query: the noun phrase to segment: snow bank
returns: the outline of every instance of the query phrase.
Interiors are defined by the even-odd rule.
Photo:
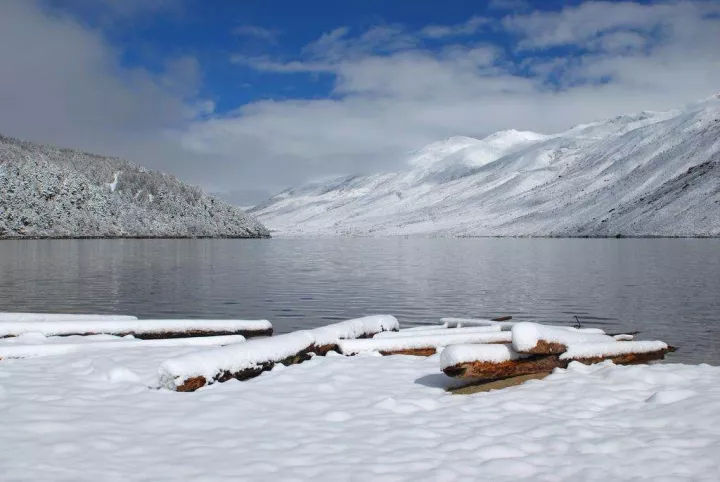
[[[469,362],[485,362],[498,363],[515,360],[522,357],[508,344],[467,345],[466,344],[449,346],[443,350],[440,356],[440,361],[441,369],[452,367],[459,364]]]
[[[229,346],[166,360],[160,366],[158,370],[160,385],[165,388],[175,390],[184,385],[189,379],[201,378],[205,379],[202,385],[213,383],[226,375],[229,379],[244,371],[261,371],[271,368],[274,363],[281,362],[311,348],[315,340],[314,336],[308,331],[299,331],[291,333],[250,341],[239,346]]]
[[[45,321],[49,322],[72,321],[101,321],[124,320],[137,320],[136,316],[120,315],[79,314],[53,313],[27,313],[5,312],[0,312],[0,322],[24,321]]]
[[[342,340],[337,344],[342,354],[349,355],[376,351],[387,354],[406,350],[431,349],[457,344],[478,343],[509,343],[511,339],[511,332],[498,332],[482,333],[451,334],[436,334],[401,337],[348,340]]]
[[[373,315],[332,324],[310,330],[315,340],[315,346],[333,345],[342,339],[351,339],[374,335],[381,333],[392,333],[399,328],[399,324],[396,318],[390,315]]]
[[[191,320],[106,320],[84,321],[4,321],[0,323],[0,337],[17,336],[25,333],[38,332],[48,336],[56,336],[80,334],[113,334],[123,336],[129,334],[140,337],[161,337],[208,334],[241,334],[246,336],[256,334],[272,334],[272,324],[266,320],[209,320],[193,319]]]
[[[668,349],[668,345],[660,341],[614,341],[616,342],[586,343],[576,343],[568,345],[567,351],[560,355],[560,359],[566,360],[596,358],[606,358],[628,354],[649,353],[656,352]]]
[[[27,358],[60,355],[83,352],[125,349],[149,349],[161,347],[194,346],[221,346],[245,342],[245,338],[240,335],[224,336],[181,338],[150,340],[136,340],[132,339],[112,341],[100,341],[80,343],[25,344],[7,345],[0,346],[0,360],[4,359]]]
[[[374,339],[383,338],[392,338],[412,336],[424,336],[440,334],[440,335],[449,334],[485,333],[500,332],[502,328],[498,325],[492,325],[488,326],[479,326],[463,328],[449,328],[437,327],[432,329],[414,330],[409,329],[397,331],[391,331],[378,333],[373,337]]]
[[[532,353],[536,352],[549,353],[562,353],[568,345],[576,343],[598,342],[617,342],[611,337],[606,335],[593,333],[586,333],[579,331],[568,330],[567,327],[559,327],[547,326],[529,322],[519,322],[511,328],[513,349],[521,353]],[[557,346],[542,346],[552,344]]]

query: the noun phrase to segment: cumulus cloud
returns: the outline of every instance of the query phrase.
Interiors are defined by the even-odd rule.
[[[253,101],[218,114],[211,99],[202,98],[202,64],[191,55],[167,59],[161,72],[121,67],[118,52],[110,46],[101,33],[30,1],[0,2],[0,56],[4,61],[0,85],[0,133],[128,157],[153,168],[163,169],[212,190],[225,190],[244,200],[243,189],[256,193],[279,189],[311,179],[344,174],[386,171],[401,168],[405,153],[453,134],[481,137],[506,127],[555,133],[574,124],[626,112],[668,109],[716,93],[720,69],[720,53],[716,47],[720,32],[720,8],[709,2],[684,2],[653,4],[592,2],[552,12],[526,11],[518,3],[503,17],[489,22],[477,16],[453,25],[430,25],[413,29],[397,24],[380,24],[361,31],[343,25],[322,34],[292,55],[286,50],[272,49],[284,55],[234,55],[235,68],[252,69],[272,77],[275,85],[294,84],[300,74],[332,81],[325,95],[289,97]],[[238,34],[261,40],[261,30],[246,29]],[[495,2],[494,8],[511,9],[509,2]],[[494,36],[479,35],[492,29]]]
[[[400,168],[405,152],[450,135],[482,136],[507,127],[553,133],[578,123],[626,112],[668,109],[715,93],[720,72],[720,53],[716,48],[720,24],[711,4],[686,2],[652,5],[597,2],[550,12],[511,13],[499,25],[514,39],[511,47],[463,41],[451,36],[452,32],[462,33],[464,25],[426,27],[414,32],[395,26],[355,33],[344,27],[328,32],[306,47],[295,59],[234,59],[259,70],[276,73],[321,72],[334,76],[333,89],[327,98],[259,101],[241,107],[234,115],[193,125],[184,136],[185,146],[198,152],[228,153],[241,146],[252,149],[253,156],[278,167],[287,179],[320,177],[330,173],[372,172]],[[450,38],[440,49],[423,44],[427,36]],[[518,51],[524,52],[522,61],[515,60]],[[474,29],[485,24],[472,23]]]

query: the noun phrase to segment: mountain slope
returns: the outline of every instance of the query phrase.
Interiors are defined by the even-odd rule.
[[[198,188],[182,183],[174,177],[163,173],[150,171],[120,159],[103,157],[72,150],[24,142],[0,136],[0,237],[200,237],[268,237],[269,233],[261,223],[238,208],[209,197]]]
[[[644,112],[581,125],[559,134],[548,135],[504,130],[484,139],[450,138],[423,148],[409,157],[406,171],[390,174],[348,177],[287,190],[251,210],[270,228],[287,235],[341,234],[346,235],[552,236],[719,236],[720,226],[720,98],[713,97],[671,112]]]

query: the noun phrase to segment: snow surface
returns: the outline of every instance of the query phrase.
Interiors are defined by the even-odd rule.
[[[502,328],[498,325],[493,325],[489,326],[480,326],[461,328],[446,328],[441,326],[434,328],[428,328],[420,330],[406,329],[396,331],[382,332],[375,335],[372,339],[385,338],[392,338],[414,336],[441,335],[476,333],[485,333],[500,332]]]
[[[54,313],[38,313],[0,312],[0,322],[13,321],[46,321],[50,322],[67,321],[101,321],[124,320],[137,320],[138,317],[126,315],[109,315],[87,314],[72,314],[64,313],[60,314]]]
[[[528,322],[521,322],[514,325],[511,330],[512,336],[512,344],[514,349],[519,352],[526,352],[532,350],[541,340],[548,342],[561,344],[567,346],[578,343],[588,343],[592,342],[597,343],[607,342],[618,343],[615,339],[607,335],[592,333],[587,333],[576,330],[570,330],[565,327],[557,327]]]
[[[317,357],[300,365],[280,367],[247,382],[228,381],[189,394],[151,389],[157,386],[157,366],[163,359],[206,351],[196,346],[149,350],[123,350],[0,362],[0,478],[5,482],[49,480],[77,482],[187,480],[219,481],[336,480],[350,481],[455,480],[605,482],[609,480],[686,480],[716,482],[720,476],[720,368],[704,365],[615,366],[608,362],[588,367],[575,362],[543,380],[488,393],[453,395],[444,390],[455,382],[438,371],[439,357]]]
[[[499,326],[504,329],[510,328],[518,322],[512,321],[503,321],[501,322],[488,319],[464,318],[445,317],[440,320],[446,328],[458,328],[474,326]]]
[[[407,157],[407,169],[396,173],[356,176],[316,183],[285,191],[250,210],[276,234],[291,236],[344,235],[379,236],[406,235],[493,236],[720,236],[720,98],[715,96],[669,112],[642,112],[584,124],[552,136],[503,130],[482,140],[456,136],[430,145]]]
[[[205,378],[208,383],[212,383],[215,376],[226,371],[233,373],[248,369],[255,368],[269,362],[278,362],[295,355],[313,344],[315,339],[309,331],[300,331],[266,338],[252,340],[239,346],[227,346],[204,352],[192,354],[164,361],[157,370],[161,387],[172,389],[181,385],[188,379],[201,376]]]
[[[147,350],[162,347],[185,346],[223,346],[245,342],[245,338],[240,335],[229,335],[227,336],[218,336],[145,340],[130,339],[115,337],[116,341],[97,340],[78,342],[64,342],[58,341],[47,343],[50,339],[43,340],[48,344],[38,343],[24,343],[6,344],[0,343],[0,360],[19,358],[26,358],[61,355],[80,352],[126,349],[140,349]],[[72,337],[76,338],[88,338],[86,337]]]
[[[469,344],[467,345],[456,345],[450,346],[443,350],[440,356],[440,363],[441,369],[443,369],[467,362],[488,362],[499,363],[507,361],[515,360],[521,357],[512,347],[510,344],[500,344],[478,345]]]
[[[346,355],[371,352],[390,351],[435,347],[435,348],[464,343],[509,343],[511,339],[511,332],[489,332],[453,334],[452,332],[437,333],[428,335],[415,335],[403,337],[380,338],[349,340],[342,340],[338,342],[339,351]]]
[[[390,330],[399,330],[399,325],[398,321],[393,315],[374,315],[350,320],[349,320],[317,328],[310,330],[315,340],[315,345],[320,346],[334,344],[339,340],[344,339],[352,339],[364,336],[382,333],[394,333]]]
[[[56,335],[94,333],[124,333],[133,332],[137,334],[143,334],[197,330],[210,331],[236,331],[245,330],[258,331],[272,329],[271,323],[266,320],[209,320],[199,319],[171,320],[113,320],[81,321],[0,321],[0,337],[15,336],[25,333],[38,332],[49,336]]]
[[[614,341],[616,342],[596,343],[575,343],[568,345],[567,351],[560,355],[560,359],[575,359],[586,358],[609,357],[617,356],[625,354],[657,352],[669,348],[666,343],[659,341]]]

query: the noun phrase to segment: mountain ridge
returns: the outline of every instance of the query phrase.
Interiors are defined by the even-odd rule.
[[[336,235],[382,236],[403,235],[457,236],[555,236],[578,237],[636,236],[720,236],[720,176],[715,163],[720,162],[720,99],[717,95],[667,112],[644,111],[578,125],[555,135],[538,134],[522,143],[507,142],[495,151],[487,140],[513,136],[511,129],[482,138],[449,138],[409,154],[406,170],[393,173],[346,177],[287,190],[250,210],[276,233],[293,236]],[[417,155],[439,154],[429,162],[412,162]],[[648,207],[647,201],[662,193],[664,201]],[[708,166],[689,177],[688,170],[703,164]]]
[[[129,161],[115,157],[106,157],[81,151],[24,141],[0,135],[0,212],[0,239],[57,238],[176,238],[221,237],[244,238],[269,237],[269,231],[255,219],[238,208],[207,195],[199,188],[186,184],[169,174],[150,170]]]

